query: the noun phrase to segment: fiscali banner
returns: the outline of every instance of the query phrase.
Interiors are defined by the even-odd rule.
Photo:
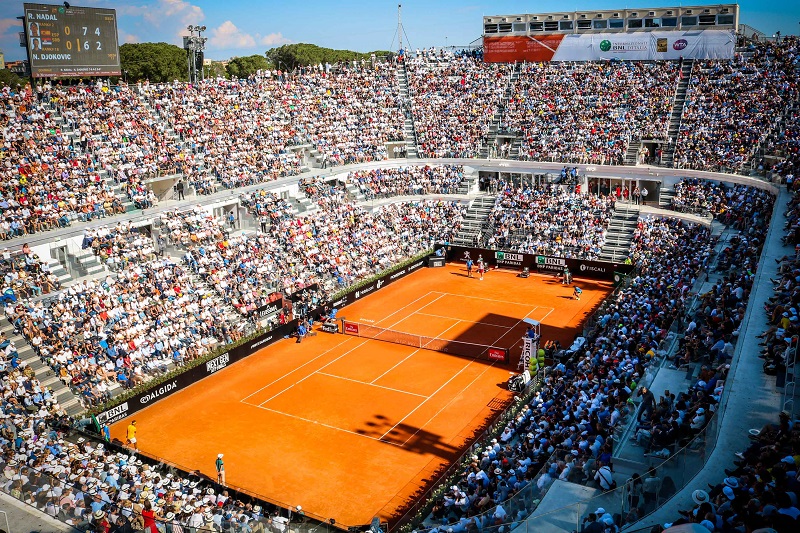
[[[625,33],[539,34],[524,36],[484,37],[484,57],[486,62],[502,62],[525,61],[533,62],[562,61],[635,60],[676,60],[682,57],[686,59],[732,59],[736,40],[734,30],[722,30],[707,29],[686,31],[648,31]]]

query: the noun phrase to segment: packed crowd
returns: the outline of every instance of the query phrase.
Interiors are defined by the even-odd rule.
[[[286,83],[274,83],[270,84],[271,96],[292,126],[301,142],[310,142],[322,155],[328,165],[339,165],[388,159],[385,142],[403,140],[404,115],[401,110],[402,105],[393,65],[386,63],[376,63],[365,68],[340,67],[334,71],[311,71]]]
[[[111,391],[117,387],[131,388],[186,361],[200,357],[219,344],[230,342],[240,336],[239,326],[227,322],[220,307],[203,287],[193,285],[182,267],[168,258],[132,264],[116,275],[97,280],[79,281],[58,294],[54,301],[6,303],[5,314],[16,330],[22,334],[34,350],[56,373],[60,379],[77,393],[87,407],[101,404],[111,398]]]
[[[501,129],[519,133],[523,136],[519,159],[560,161],[574,163],[623,164],[628,145],[632,140],[645,139],[665,140],[678,71],[675,63],[615,62],[591,63],[532,63],[522,66],[519,77],[511,88],[511,96],[504,111]]]
[[[26,242],[18,253],[12,253],[6,247],[0,255],[0,273],[3,277],[2,293],[0,295],[0,300],[6,303],[16,303],[18,299],[26,299],[32,297],[37,297],[51,292],[60,288],[60,283],[58,279],[50,270],[49,264],[38,257]]]
[[[2,420],[0,426],[0,484],[5,492],[30,506],[79,530],[100,533],[140,531],[176,533],[182,531],[221,531],[243,533],[281,533],[288,530],[289,519],[231,491],[219,489],[196,472],[182,473],[112,448],[107,444],[69,435],[66,418],[56,402],[44,393],[27,370],[13,369],[3,372]],[[39,407],[26,408],[20,403],[18,390],[28,388],[47,398]],[[302,509],[298,508],[297,517],[303,520]]]
[[[413,116],[418,139],[418,152],[423,157],[455,157],[472,158],[478,156],[493,117],[499,109],[511,71],[511,66],[498,64],[485,64],[466,55],[448,62],[429,64],[422,57],[407,61],[409,87]]]
[[[484,63],[469,53],[451,54],[437,51],[406,58],[411,100],[404,103],[399,94],[395,64],[381,62],[305,70],[298,75],[206,80],[198,84],[68,85],[43,84],[35,90],[3,88],[0,99],[4,143],[0,151],[0,238],[10,238],[121,213],[130,208],[151,208],[158,200],[146,180],[163,175],[182,176],[186,187],[201,195],[298,174],[309,157],[327,166],[387,159],[386,142],[403,139],[404,108],[410,105],[416,127],[421,155],[428,157],[476,157],[485,144],[490,122],[498,111],[503,119],[499,128],[522,134],[520,158],[585,163],[621,163],[631,139],[664,140],[677,73],[675,62],[637,63],[531,64],[520,67],[519,77],[511,85],[511,66]],[[760,43],[733,61],[696,61],[675,152],[675,165],[685,168],[741,170],[758,146],[788,154],[788,161],[775,166],[779,175],[796,174],[797,132],[792,120],[783,126],[782,111],[797,98],[797,38],[786,38],[778,42]]]
[[[347,176],[347,182],[355,184],[368,200],[375,198],[385,198],[394,196],[436,194],[456,194],[463,179],[463,166],[450,165],[436,166],[425,165],[395,168],[375,169],[350,172]]]
[[[0,93],[0,106],[4,111],[0,116],[0,126],[3,131],[4,140],[0,155],[0,209],[4,221],[0,225],[0,236],[8,239],[49,229],[69,226],[74,221],[85,221],[104,217],[124,210],[119,200],[99,174],[100,169],[92,158],[77,151],[56,120],[48,100],[40,101],[29,91],[13,91],[5,86]]]
[[[277,239],[294,255],[314,264],[321,279],[320,286],[327,288],[342,288],[366,276],[377,273],[404,259],[430,248],[433,243],[441,239],[451,240],[459,230],[467,208],[457,202],[430,200],[385,205],[371,213],[347,200],[345,188],[317,179],[301,181],[301,190],[320,207],[321,215],[283,222],[275,228]]]
[[[787,112],[790,118],[785,123],[782,129],[774,134],[765,147],[765,152],[769,154],[775,154],[779,159],[769,170],[782,181],[792,185],[795,179],[800,173],[800,118],[797,105],[792,110]]]
[[[166,211],[159,216],[162,227],[162,232],[171,243],[185,247],[194,244],[207,244],[223,240],[227,233],[224,223],[198,206],[184,210]]]
[[[690,168],[715,171],[722,170],[738,172],[748,163],[759,145],[777,125],[782,111],[786,105],[797,98],[800,90],[797,81],[797,55],[800,50],[800,40],[790,37],[778,42],[768,42],[752,48],[749,57],[737,55],[733,61],[708,60],[695,62],[685,104],[674,156],[674,165],[678,168]]]
[[[82,249],[91,249],[94,255],[100,258],[101,262],[113,270],[123,270],[131,263],[136,264],[154,259],[159,255],[163,255],[163,248],[159,249],[148,230],[144,228],[133,227],[130,222],[118,222],[114,227],[104,226],[88,228],[84,231]]]
[[[706,263],[710,251],[709,230],[677,221],[650,219],[641,222],[632,249],[632,260],[637,264],[637,273],[627,288],[619,293],[605,310],[581,349],[556,364],[533,399],[479,455],[474,455],[461,480],[436,503],[426,526],[441,531],[451,528],[456,532],[517,523],[529,515],[531,502],[537,501],[556,479],[579,482],[590,481],[606,491],[616,486],[611,467],[612,435],[616,427],[632,414],[628,400],[637,392],[637,384],[653,360],[671,325],[685,310],[687,291]],[[688,417],[691,400],[688,395],[677,404]]]
[[[695,490],[692,495],[694,506],[689,510],[679,512],[681,517],[671,524],[697,523],[705,526],[709,531],[716,532],[739,529],[755,530],[761,528],[772,528],[779,533],[788,533],[797,530],[800,511],[796,498],[797,475],[800,464],[800,435],[788,411],[782,411],[778,416],[777,423],[764,425],[763,429],[750,433],[751,444],[744,450],[737,452],[733,470],[725,470],[725,478],[720,482],[705,489]],[[795,254],[778,260],[778,278],[772,280],[775,286],[775,294],[764,307],[770,326],[759,335],[763,349],[759,357],[764,359],[764,371],[770,375],[782,373],[787,366],[796,363],[797,335],[800,331],[800,316],[797,311],[800,300],[797,277],[800,272],[800,263]],[[798,204],[795,196],[787,207],[787,239],[794,244],[793,233],[797,218]],[[753,263],[758,261],[757,249],[750,249],[745,254]],[[741,255],[735,250],[730,251],[732,258]],[[717,301],[725,301],[724,295]],[[766,228],[761,227],[761,236]]]
[[[539,189],[502,181],[498,185],[499,194],[488,219],[490,228],[486,233],[486,245],[490,248],[497,248],[519,252],[587,259],[596,259],[602,250],[607,226],[614,208],[614,198],[610,196],[601,196],[571,192],[566,187],[551,184]]]
[[[256,235],[243,235],[230,239],[211,238],[190,246],[184,257],[188,265],[243,315],[249,315],[269,302],[276,291],[286,298],[316,283],[325,297],[363,278],[381,271],[400,261],[427,249],[435,242],[451,241],[459,229],[466,208],[457,203],[427,200],[386,205],[371,213],[347,200],[346,190],[336,183],[317,180],[301,180],[300,189],[320,207],[309,216],[294,217],[290,204],[273,193],[262,190],[247,193],[241,196],[242,202],[259,221],[261,232]]]
[[[683,212],[692,211],[711,212],[712,207],[720,205],[721,198],[724,193],[724,188],[721,184],[706,180],[694,178],[685,178],[674,185],[675,195],[672,199],[671,204],[672,209]]]

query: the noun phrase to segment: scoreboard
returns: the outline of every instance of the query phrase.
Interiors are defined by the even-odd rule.
[[[115,76],[121,75],[118,41],[116,11],[112,9],[88,8],[70,6],[24,3],[24,18],[26,42],[30,60],[31,73],[34,78],[56,77]]]

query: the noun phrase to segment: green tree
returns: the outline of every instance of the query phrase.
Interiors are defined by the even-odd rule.
[[[303,66],[329,63],[333,64],[344,61],[350,61],[369,60],[373,54],[379,57],[391,55],[389,51],[378,51],[363,53],[347,50],[337,50],[304,43],[285,45],[268,50],[265,55],[270,62],[282,69],[292,69],[299,66]]]
[[[134,82],[146,80],[153,82],[170,82],[176,80],[186,81],[188,77],[188,58],[186,50],[171,44],[161,42],[159,43],[147,43],[123,44],[120,48],[120,57],[122,72],[129,82]]]
[[[0,69],[0,86],[8,86],[15,89],[18,84],[22,87],[26,86],[28,84],[28,80],[19,76],[8,69]]]
[[[251,55],[249,56],[235,58],[228,62],[226,69],[229,77],[246,78],[260,70],[272,69],[272,65],[264,56],[258,55]]]
[[[204,65],[204,78],[211,78],[228,77],[225,65],[219,61],[212,61],[210,65]]]

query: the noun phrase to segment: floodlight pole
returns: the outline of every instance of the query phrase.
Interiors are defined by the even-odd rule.
[[[403,51],[403,41],[402,37],[403,31],[401,15],[402,5],[398,3],[398,31],[397,29],[399,45],[398,51]]]

